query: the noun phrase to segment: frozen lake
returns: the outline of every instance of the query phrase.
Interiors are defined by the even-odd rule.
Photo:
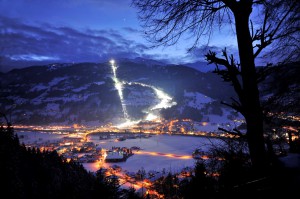
[[[110,166],[115,164],[121,166],[125,170],[132,172],[135,172],[142,168],[143,168],[147,171],[152,170],[160,171],[164,168],[168,171],[176,172],[180,171],[183,167],[190,167],[194,166],[195,160],[191,157],[192,153],[195,149],[200,147],[204,150],[210,148],[212,142],[214,142],[217,140],[210,138],[189,136],[169,135],[153,135],[152,137],[148,138],[127,139],[123,141],[116,142],[113,140],[99,140],[97,136],[91,136],[89,140],[102,147],[102,148],[109,149],[113,146],[118,147],[129,147],[136,146],[141,148],[140,152],[136,152],[133,156],[129,157],[126,162],[116,163],[105,163],[104,167]],[[100,168],[95,163],[86,163],[84,165],[87,170],[94,171]]]
[[[134,147],[132,146],[140,147],[141,150],[137,152],[126,160],[126,162],[112,163],[104,163],[103,167],[108,167],[113,165],[117,165],[121,166],[123,170],[126,170],[131,172],[135,172],[142,168],[147,171],[151,170],[162,171],[164,168],[168,171],[177,172],[186,167],[193,167],[196,161],[191,157],[192,153],[196,148],[200,148],[205,151],[205,150],[209,149],[212,143],[216,143],[216,139],[212,138],[190,136],[168,135],[153,135],[148,138],[127,139],[123,141],[115,142],[115,139],[103,140],[99,140],[99,136],[93,135],[95,136],[89,136],[89,141],[91,141],[105,149],[111,149],[113,146],[118,147]],[[60,135],[48,133],[36,132],[17,132],[18,135],[23,137],[20,141],[26,144],[58,141],[67,135]],[[88,170],[93,172],[98,170],[100,167],[99,163],[84,163],[83,166]]]
[[[50,132],[46,132],[32,131],[32,132],[27,131],[23,131],[21,132],[16,132],[19,138],[21,143],[27,144],[38,143],[53,142],[58,141],[62,138],[68,135],[58,134],[54,134]]]

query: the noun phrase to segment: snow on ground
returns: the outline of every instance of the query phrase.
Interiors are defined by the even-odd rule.
[[[243,117],[239,114],[236,116],[231,115],[230,110],[228,109],[222,108],[222,112],[223,112],[222,116],[220,115],[209,114],[205,115],[202,121],[204,121],[208,120],[210,122],[203,122],[195,125],[194,127],[196,130],[210,132],[219,132],[218,128],[220,127],[228,130],[232,130],[232,129],[236,128],[244,122]],[[229,120],[228,116],[230,116],[234,119]]]
[[[66,135],[53,134],[48,132],[39,132],[35,131],[33,132],[29,132],[25,131],[27,132],[16,132],[20,140],[20,143],[28,144],[37,143],[54,142],[55,142],[62,138],[66,136]]]
[[[159,103],[159,100],[154,100],[158,102],[153,102],[153,101],[155,97],[153,93],[149,90],[145,90],[141,92],[130,89],[130,94],[128,96],[125,100],[126,101],[126,105],[135,106],[151,105],[155,103]]]
[[[98,93],[94,93],[76,94],[66,94],[62,97],[46,97],[47,93],[43,93],[43,94],[33,100],[32,99],[32,103],[36,105],[37,104],[49,102],[51,103],[52,102],[64,101],[64,103],[71,102],[86,101],[89,97],[94,95],[98,95]]]
[[[42,115],[48,115],[53,116],[57,115],[57,114],[60,110],[60,105],[57,103],[48,103],[46,107],[45,112],[42,112]]]
[[[196,148],[200,148],[204,151],[208,150],[212,145],[212,143],[216,143],[217,139],[210,138],[189,136],[169,135],[154,135],[149,138],[145,138],[127,139],[123,141],[115,142],[114,139],[106,140],[99,140],[98,136],[94,135],[89,137],[89,141],[92,141],[100,147],[106,149],[111,149],[113,146],[118,147],[131,147],[136,146],[141,148],[141,150],[137,152],[132,156],[128,158],[126,162],[114,163],[104,163],[103,167],[108,167],[114,165],[118,165],[122,167],[122,169],[131,172],[137,172],[138,170],[143,168],[147,172],[151,170],[161,171],[164,169],[167,171],[178,172],[185,167],[193,167],[196,161],[191,157],[192,153]],[[21,143],[29,144],[36,143],[55,142],[67,135],[52,134],[45,132],[17,132]],[[101,168],[97,161],[96,163],[83,163],[83,166],[89,171],[94,172]]]
[[[106,83],[104,81],[100,81],[98,82],[94,82],[94,84],[98,85],[102,85]]]
[[[52,86],[56,85],[60,82],[68,78],[68,76],[64,76],[66,77],[57,77],[53,79],[51,79],[53,80],[49,82],[48,85],[48,86]]]
[[[193,99],[193,101],[190,101],[188,105],[195,108],[199,108],[198,106],[202,107],[204,105],[212,102],[214,101],[216,101],[211,98],[202,94],[203,93],[195,92],[190,92],[184,91],[184,97],[187,97]]]
[[[152,170],[161,171],[165,168],[168,171],[175,172],[179,172],[182,168],[187,167],[191,167],[195,165],[195,160],[191,157],[192,153],[195,149],[200,147],[204,150],[208,150],[211,146],[211,142],[216,140],[202,137],[182,136],[159,135],[155,135],[149,138],[126,139],[128,140],[118,142],[114,142],[114,140],[98,140],[98,136],[92,136],[90,140],[97,144],[102,148],[109,149],[113,146],[118,147],[129,147],[136,146],[142,149],[138,152],[137,152],[132,156],[128,158],[126,162],[116,163],[106,163],[105,166],[119,165],[125,170],[131,172],[135,172],[142,168],[146,171]],[[90,171],[95,171],[99,169],[98,163],[87,163],[83,164],[86,169]],[[172,153],[173,157],[170,157]]]
[[[79,92],[83,90],[86,90],[90,85],[91,84],[86,84],[86,85],[79,87],[73,89],[73,92]]]
[[[29,91],[32,92],[36,91],[47,90],[48,88],[49,87],[43,84],[44,83],[40,83],[38,84],[37,84],[30,89]]]

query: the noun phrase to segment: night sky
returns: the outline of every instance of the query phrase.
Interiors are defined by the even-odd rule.
[[[131,6],[131,0],[38,0],[0,0],[0,32],[1,66],[0,70],[7,71],[13,68],[50,63],[64,62],[100,62],[107,61],[112,58],[116,59],[127,58],[132,59],[140,57],[165,61],[169,63],[179,63],[200,61],[204,61],[204,55],[208,48],[216,50],[224,48],[226,46],[235,51],[236,42],[233,31],[228,28],[222,29],[223,32],[215,31],[215,34],[208,44],[206,38],[193,52],[187,52],[187,48],[192,44],[190,39],[183,38],[175,45],[170,47],[148,48],[152,45],[143,37],[144,33],[137,18],[137,10]]]

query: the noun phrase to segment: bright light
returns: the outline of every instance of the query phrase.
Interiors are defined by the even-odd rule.
[[[207,126],[208,124],[208,122],[202,122],[202,126]]]
[[[123,123],[118,125],[117,127],[119,128],[123,128],[130,127],[140,122],[140,120],[136,121],[127,120],[127,121]]]
[[[169,108],[177,104],[167,93],[165,93],[161,90],[153,86],[142,83],[136,82],[130,82],[120,81],[117,77],[117,66],[115,60],[111,59],[110,62],[113,73],[113,78],[112,78],[115,84],[115,88],[117,89],[118,93],[121,103],[122,109],[124,116],[124,118],[128,121],[118,126],[120,127],[129,126],[129,124],[133,121],[129,121],[129,117],[123,95],[123,88],[124,84],[131,85],[137,85],[153,89],[157,97],[160,101],[159,103],[149,109],[149,112],[145,119],[149,121],[152,121],[159,118],[159,115],[156,114],[155,111],[156,110],[164,108]]]
[[[162,100],[161,101],[161,102],[155,106],[150,109],[152,110],[165,108],[169,108],[177,104],[175,103],[177,102],[172,102],[172,98],[168,95],[162,91],[156,88],[153,88],[156,93],[157,97]]]
[[[134,85],[139,85],[145,87],[150,88],[154,90],[157,97],[160,101],[160,103],[150,108],[150,110],[147,116],[146,115],[146,120],[154,120],[158,118],[160,117],[154,113],[155,110],[165,108],[169,108],[177,104],[176,102],[172,101],[173,100],[169,95],[165,93],[161,90],[151,85],[143,84],[145,83],[133,82],[123,82],[123,84]]]
[[[150,121],[152,121],[158,118],[158,116],[151,113],[149,113],[145,119],[145,120]]]
[[[129,118],[128,114],[124,100],[123,95],[123,83],[119,81],[119,79],[117,77],[117,66],[115,64],[115,60],[110,60],[111,67],[113,72],[113,78],[112,78],[115,84],[115,88],[117,89],[118,93],[121,103],[122,109],[124,116],[125,119],[128,119]]]

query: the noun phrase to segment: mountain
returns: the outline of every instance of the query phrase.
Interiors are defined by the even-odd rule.
[[[235,95],[232,88],[228,83],[224,83],[220,77],[212,73],[206,73],[181,65],[166,65],[159,62],[144,59],[130,60],[123,59],[116,63],[116,80],[110,62],[94,63],[64,64],[60,63],[16,69],[0,74],[1,86],[1,112],[5,113],[15,124],[33,124],[37,125],[48,124],[72,124],[76,123],[89,125],[98,124],[116,123],[124,120],[124,107],[130,120],[145,119],[149,113],[159,115],[164,118],[190,118],[197,121],[205,121],[210,120],[209,115],[228,118],[232,113],[220,104],[221,100],[228,101],[230,97]],[[123,102],[120,101],[120,94],[116,86],[116,81],[121,85]]]
[[[199,61],[192,63],[190,63],[182,64],[185,66],[190,67],[199,71],[204,72],[210,72],[214,70],[215,69],[215,65],[213,64],[208,64],[208,62]]]

